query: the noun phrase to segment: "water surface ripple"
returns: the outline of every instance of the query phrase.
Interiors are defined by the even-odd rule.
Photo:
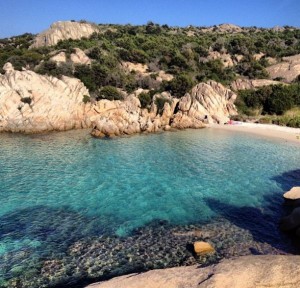
[[[252,135],[219,130],[203,129],[148,135],[140,135],[109,140],[93,139],[86,130],[36,135],[0,134],[0,287],[56,287],[62,283],[73,286],[77,283],[85,283],[85,279],[100,279],[105,276],[109,277],[137,270],[192,264],[196,261],[186,245],[197,238],[209,240],[215,244],[220,257],[258,253],[290,253],[294,251],[287,238],[278,231],[277,223],[282,211],[281,195],[286,190],[300,183],[300,146],[278,140],[272,140]],[[190,235],[189,230],[200,230],[205,234]],[[121,247],[116,253],[109,256],[106,251]],[[161,260],[157,251],[163,251]],[[149,247],[147,251],[140,246]]]

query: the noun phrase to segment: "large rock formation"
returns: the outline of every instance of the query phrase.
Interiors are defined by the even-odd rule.
[[[89,96],[89,91],[79,79],[63,76],[59,79],[51,76],[44,76],[28,70],[16,72],[11,64],[7,63],[4,68],[6,75],[0,75],[0,131],[23,132],[32,133],[55,130],[66,130],[80,128],[94,127],[92,134],[99,137],[114,136],[144,132],[154,132],[171,129],[198,128],[204,127],[204,122],[211,123],[223,123],[228,121],[230,115],[235,115],[237,112],[233,103],[236,97],[234,93],[220,84],[213,81],[199,84],[193,88],[191,94],[187,94],[180,99],[174,98],[167,92],[155,96],[150,111],[141,108],[140,100],[134,95],[125,96],[124,101],[114,101],[104,100],[83,104],[83,96]],[[157,107],[158,102],[162,103]]]
[[[285,200],[285,204],[290,206],[293,208],[291,212],[288,216],[282,218],[280,222],[280,227],[282,231],[295,232],[298,237],[300,237],[300,187],[293,187],[292,189],[286,192],[283,196]]]
[[[243,90],[254,89],[264,86],[274,85],[285,84],[287,84],[279,81],[270,80],[266,79],[256,79],[252,80],[248,79],[237,79],[231,83],[231,89],[235,91]]]
[[[187,94],[180,99],[173,98],[167,93],[155,96],[150,111],[146,109],[141,109],[139,99],[133,96],[129,96],[123,101],[115,101],[113,102],[105,100],[99,101],[94,109],[99,114],[92,117],[91,120],[94,126],[92,134],[97,137],[112,136],[118,136],[124,134],[131,135],[129,134],[144,132],[156,132],[161,130],[193,128],[199,128],[204,127],[204,122],[211,123],[224,123],[228,121],[230,115],[236,115],[237,113],[234,103],[236,96],[233,92],[217,82],[210,81],[207,83],[201,83],[193,88],[191,94]],[[161,98],[165,101],[162,113],[158,114],[158,108],[156,104],[156,98]]]
[[[267,67],[267,70],[270,75],[271,78],[274,79],[279,78],[284,80],[287,82],[291,82],[297,77],[300,75],[300,54],[288,57],[283,57],[283,61],[277,64]]]
[[[30,48],[36,48],[46,46],[52,46],[57,44],[59,40],[76,39],[80,39],[84,37],[88,37],[95,32],[99,32],[98,26],[89,23],[85,23],[69,21],[59,21],[52,24],[49,29],[39,34],[38,34]]]
[[[91,125],[89,118],[93,113],[91,104],[84,104],[82,100],[84,95],[89,95],[89,91],[80,80],[64,76],[60,79],[50,76],[39,75],[32,71],[15,71],[11,64],[7,63],[4,67],[5,75],[0,75],[0,131],[23,132],[31,133],[38,132],[56,130],[62,131],[77,128],[85,128]]]
[[[241,257],[231,260],[225,260],[218,264],[202,268],[196,266],[182,267],[160,270],[153,270],[145,273],[128,275],[115,278],[106,282],[97,283],[87,287],[90,288],[162,288],[160,287],[169,288],[251,288],[258,287],[289,288],[296,288],[300,287],[300,256],[265,255],[267,256],[247,256]]]

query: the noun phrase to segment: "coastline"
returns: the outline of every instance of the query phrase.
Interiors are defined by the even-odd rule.
[[[259,136],[264,136],[270,138],[274,138],[282,140],[286,142],[291,142],[296,143],[300,146],[300,128],[294,128],[288,127],[269,124],[260,124],[252,123],[238,122],[234,121],[233,124],[223,125],[215,124],[211,124],[207,125],[207,128],[227,130],[228,131],[232,131],[250,133],[255,134]]]

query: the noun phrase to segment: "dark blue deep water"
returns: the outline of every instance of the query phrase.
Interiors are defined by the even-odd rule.
[[[192,264],[196,261],[188,248],[188,243],[194,240],[195,236],[183,235],[186,231],[198,229],[205,230],[202,238],[215,243],[219,258],[255,253],[290,253],[294,251],[287,238],[278,232],[277,225],[282,209],[281,194],[292,186],[300,185],[300,146],[278,140],[220,130],[204,129],[149,135],[140,135],[109,140],[93,139],[87,131],[75,131],[37,135],[0,134],[0,287],[53,287],[81,285],[96,280],[138,270]],[[161,260],[157,251],[163,251]]]

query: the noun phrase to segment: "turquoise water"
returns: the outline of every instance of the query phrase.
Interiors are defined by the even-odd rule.
[[[149,135],[141,135],[110,140],[93,139],[86,131],[75,131],[29,136],[9,134],[0,134],[0,269],[0,279],[10,279],[25,274],[26,267],[19,264],[25,263],[28,268],[28,258],[39,267],[40,262],[48,259],[63,258],[70,246],[80,240],[107,235],[114,237],[129,237],[134,230],[145,226],[155,220],[164,220],[171,225],[208,224],[218,217],[225,218],[236,225],[241,226],[240,212],[233,216],[234,211],[259,211],[261,218],[271,223],[281,206],[281,194],[292,186],[299,185],[300,153],[299,145],[244,134],[218,130],[204,129]],[[258,242],[261,234],[263,240],[265,231],[257,231],[253,234]],[[39,268],[34,271],[39,275]]]

